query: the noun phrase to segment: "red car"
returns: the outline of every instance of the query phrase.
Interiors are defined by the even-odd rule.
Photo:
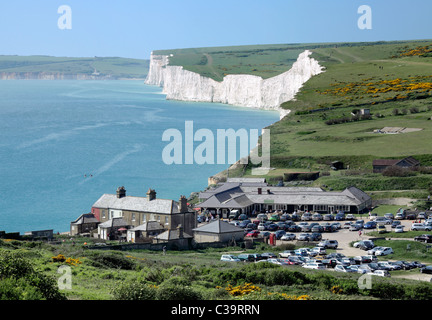
[[[258,237],[260,233],[261,232],[257,230],[253,230],[251,231],[245,235],[247,236],[245,237]]]

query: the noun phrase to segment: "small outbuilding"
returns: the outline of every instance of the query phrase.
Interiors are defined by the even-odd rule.
[[[243,240],[244,236],[244,230],[225,221],[217,219],[209,223],[200,227],[193,229],[194,233],[194,238],[195,242],[199,243],[208,242],[229,242],[234,240],[239,241]]]

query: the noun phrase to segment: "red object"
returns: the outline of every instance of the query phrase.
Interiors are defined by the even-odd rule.
[[[272,233],[269,238],[270,240],[270,245],[276,245],[276,235],[273,233]]]

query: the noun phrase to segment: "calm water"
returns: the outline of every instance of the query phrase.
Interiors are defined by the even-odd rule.
[[[209,128],[216,135],[216,129],[261,129],[278,120],[278,113],[234,107],[218,104],[166,101],[159,88],[147,86],[137,81],[1,81],[0,89],[0,229],[9,232],[23,232],[33,230],[52,229],[56,232],[68,231],[71,222],[83,213],[89,212],[93,203],[104,193],[115,193],[118,186],[125,186],[128,195],[143,196],[149,188],[155,189],[158,197],[177,200],[182,195],[189,196],[191,192],[205,189],[208,177],[227,168],[228,165],[166,165],[162,160],[162,151],[169,143],[161,141],[165,129],[176,128],[184,133],[185,121],[193,120],[195,131],[201,128]]]

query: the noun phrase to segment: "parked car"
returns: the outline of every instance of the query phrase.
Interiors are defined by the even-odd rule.
[[[308,256],[308,251],[306,249],[302,248],[300,249],[296,249],[295,252],[296,256],[301,256],[305,257]]]
[[[356,217],[352,214],[347,214],[345,217],[346,220],[354,220],[355,218]]]
[[[251,254],[240,254],[236,257],[242,261],[251,262],[255,261],[255,256]]]
[[[378,225],[381,224],[391,224],[392,220],[388,219],[384,217],[378,217],[374,220]]]
[[[338,221],[343,221],[345,218],[345,214],[341,213],[339,213],[335,215],[335,220]]]
[[[303,221],[308,221],[312,220],[312,214],[310,212],[306,212],[302,214],[301,219]]]
[[[267,252],[266,253],[262,253],[261,256],[262,258],[267,259],[273,258],[277,258],[277,255],[273,253]]]
[[[422,223],[413,223],[411,226],[411,230],[414,231],[432,231],[432,226],[429,226]]]
[[[370,274],[379,276],[384,277],[389,277],[391,276],[389,272],[386,270],[376,270],[374,271]]]
[[[304,268],[311,269],[321,270],[325,269],[325,268],[324,264],[316,262],[309,262],[311,263],[307,263],[303,265]]]
[[[417,215],[417,219],[427,219],[427,216],[425,212],[419,212]]]
[[[236,262],[240,262],[241,260],[237,257],[233,255],[222,255],[220,260],[223,261]]]
[[[402,225],[399,225],[395,227],[394,232],[397,233],[403,233],[404,231],[404,227],[406,226]]]
[[[290,232],[301,232],[301,227],[297,225],[294,224],[289,226],[287,231]]]
[[[372,240],[360,240],[362,241],[355,242],[352,247],[359,248],[366,251],[367,250],[372,249],[374,246],[374,244]]]
[[[267,225],[267,230],[270,231],[274,231],[278,230],[278,228],[277,224],[271,223]]]
[[[249,232],[246,235],[246,237],[251,237],[256,238],[260,235],[260,231],[256,230],[253,230]]]
[[[292,233],[287,233],[283,235],[282,236],[280,239],[280,240],[285,241],[289,241],[294,240],[296,239],[296,235]]]
[[[378,224],[374,221],[369,221],[364,224],[364,229],[375,229],[377,225]]]
[[[397,220],[393,220],[391,226],[391,228],[395,228],[400,225],[401,225],[401,222]]]
[[[430,234],[425,234],[418,236],[414,237],[414,240],[417,241],[421,242],[430,243],[432,242],[432,235]]]
[[[333,249],[337,249],[338,245],[338,241],[336,240],[323,240],[317,245],[320,247],[322,247],[326,249],[328,248]]]
[[[312,215],[312,220],[317,221],[321,221],[322,219],[322,215],[318,213],[316,213]]]
[[[432,274],[432,266],[426,266],[422,268],[420,270],[421,273]]]
[[[280,258],[287,258],[291,256],[295,256],[296,254],[297,253],[293,250],[286,250],[278,254]]]
[[[351,266],[340,265],[336,265],[334,268],[335,271],[340,272],[347,272],[345,273],[352,272],[357,272],[357,270],[351,268]]]
[[[367,251],[368,254],[371,255],[375,255],[376,251],[383,249],[383,247],[382,246],[379,246],[375,247]]]
[[[333,221],[334,219],[334,215],[330,214],[327,214],[323,216],[323,220],[326,221]]]
[[[297,240],[302,241],[310,241],[310,234],[306,233],[301,233],[297,238]]]
[[[401,212],[398,212],[395,216],[395,218],[393,219],[397,220],[401,220],[405,219],[405,214]]]
[[[406,270],[410,270],[416,267],[412,264],[406,261],[396,261],[392,263],[398,265],[402,268],[400,269]]]
[[[320,233],[313,233],[311,234],[310,235],[310,241],[320,241],[322,238],[322,234]]]
[[[361,226],[357,224],[353,223],[355,224],[351,224],[349,228],[349,231],[357,231],[361,230]]]
[[[346,222],[343,224],[343,228],[345,229],[349,229],[352,223],[350,222]]]
[[[268,218],[267,214],[263,213],[261,213],[257,215],[257,219],[258,219],[263,222],[268,220]]]
[[[324,228],[323,227],[319,225],[317,225],[313,226],[310,230],[310,231],[315,233],[319,233],[324,231]]]
[[[388,213],[384,214],[384,216],[386,219],[393,220],[394,219],[394,215],[391,213]]]
[[[376,251],[375,254],[377,256],[382,256],[392,254],[394,253],[393,249],[390,247],[383,247],[383,248]]]
[[[322,247],[314,247],[313,249],[312,247],[312,252],[318,253],[316,254],[318,255],[325,255],[326,253],[326,249]]]
[[[387,231],[386,226],[381,224],[380,223],[377,227],[378,234],[379,233],[386,233]]]

